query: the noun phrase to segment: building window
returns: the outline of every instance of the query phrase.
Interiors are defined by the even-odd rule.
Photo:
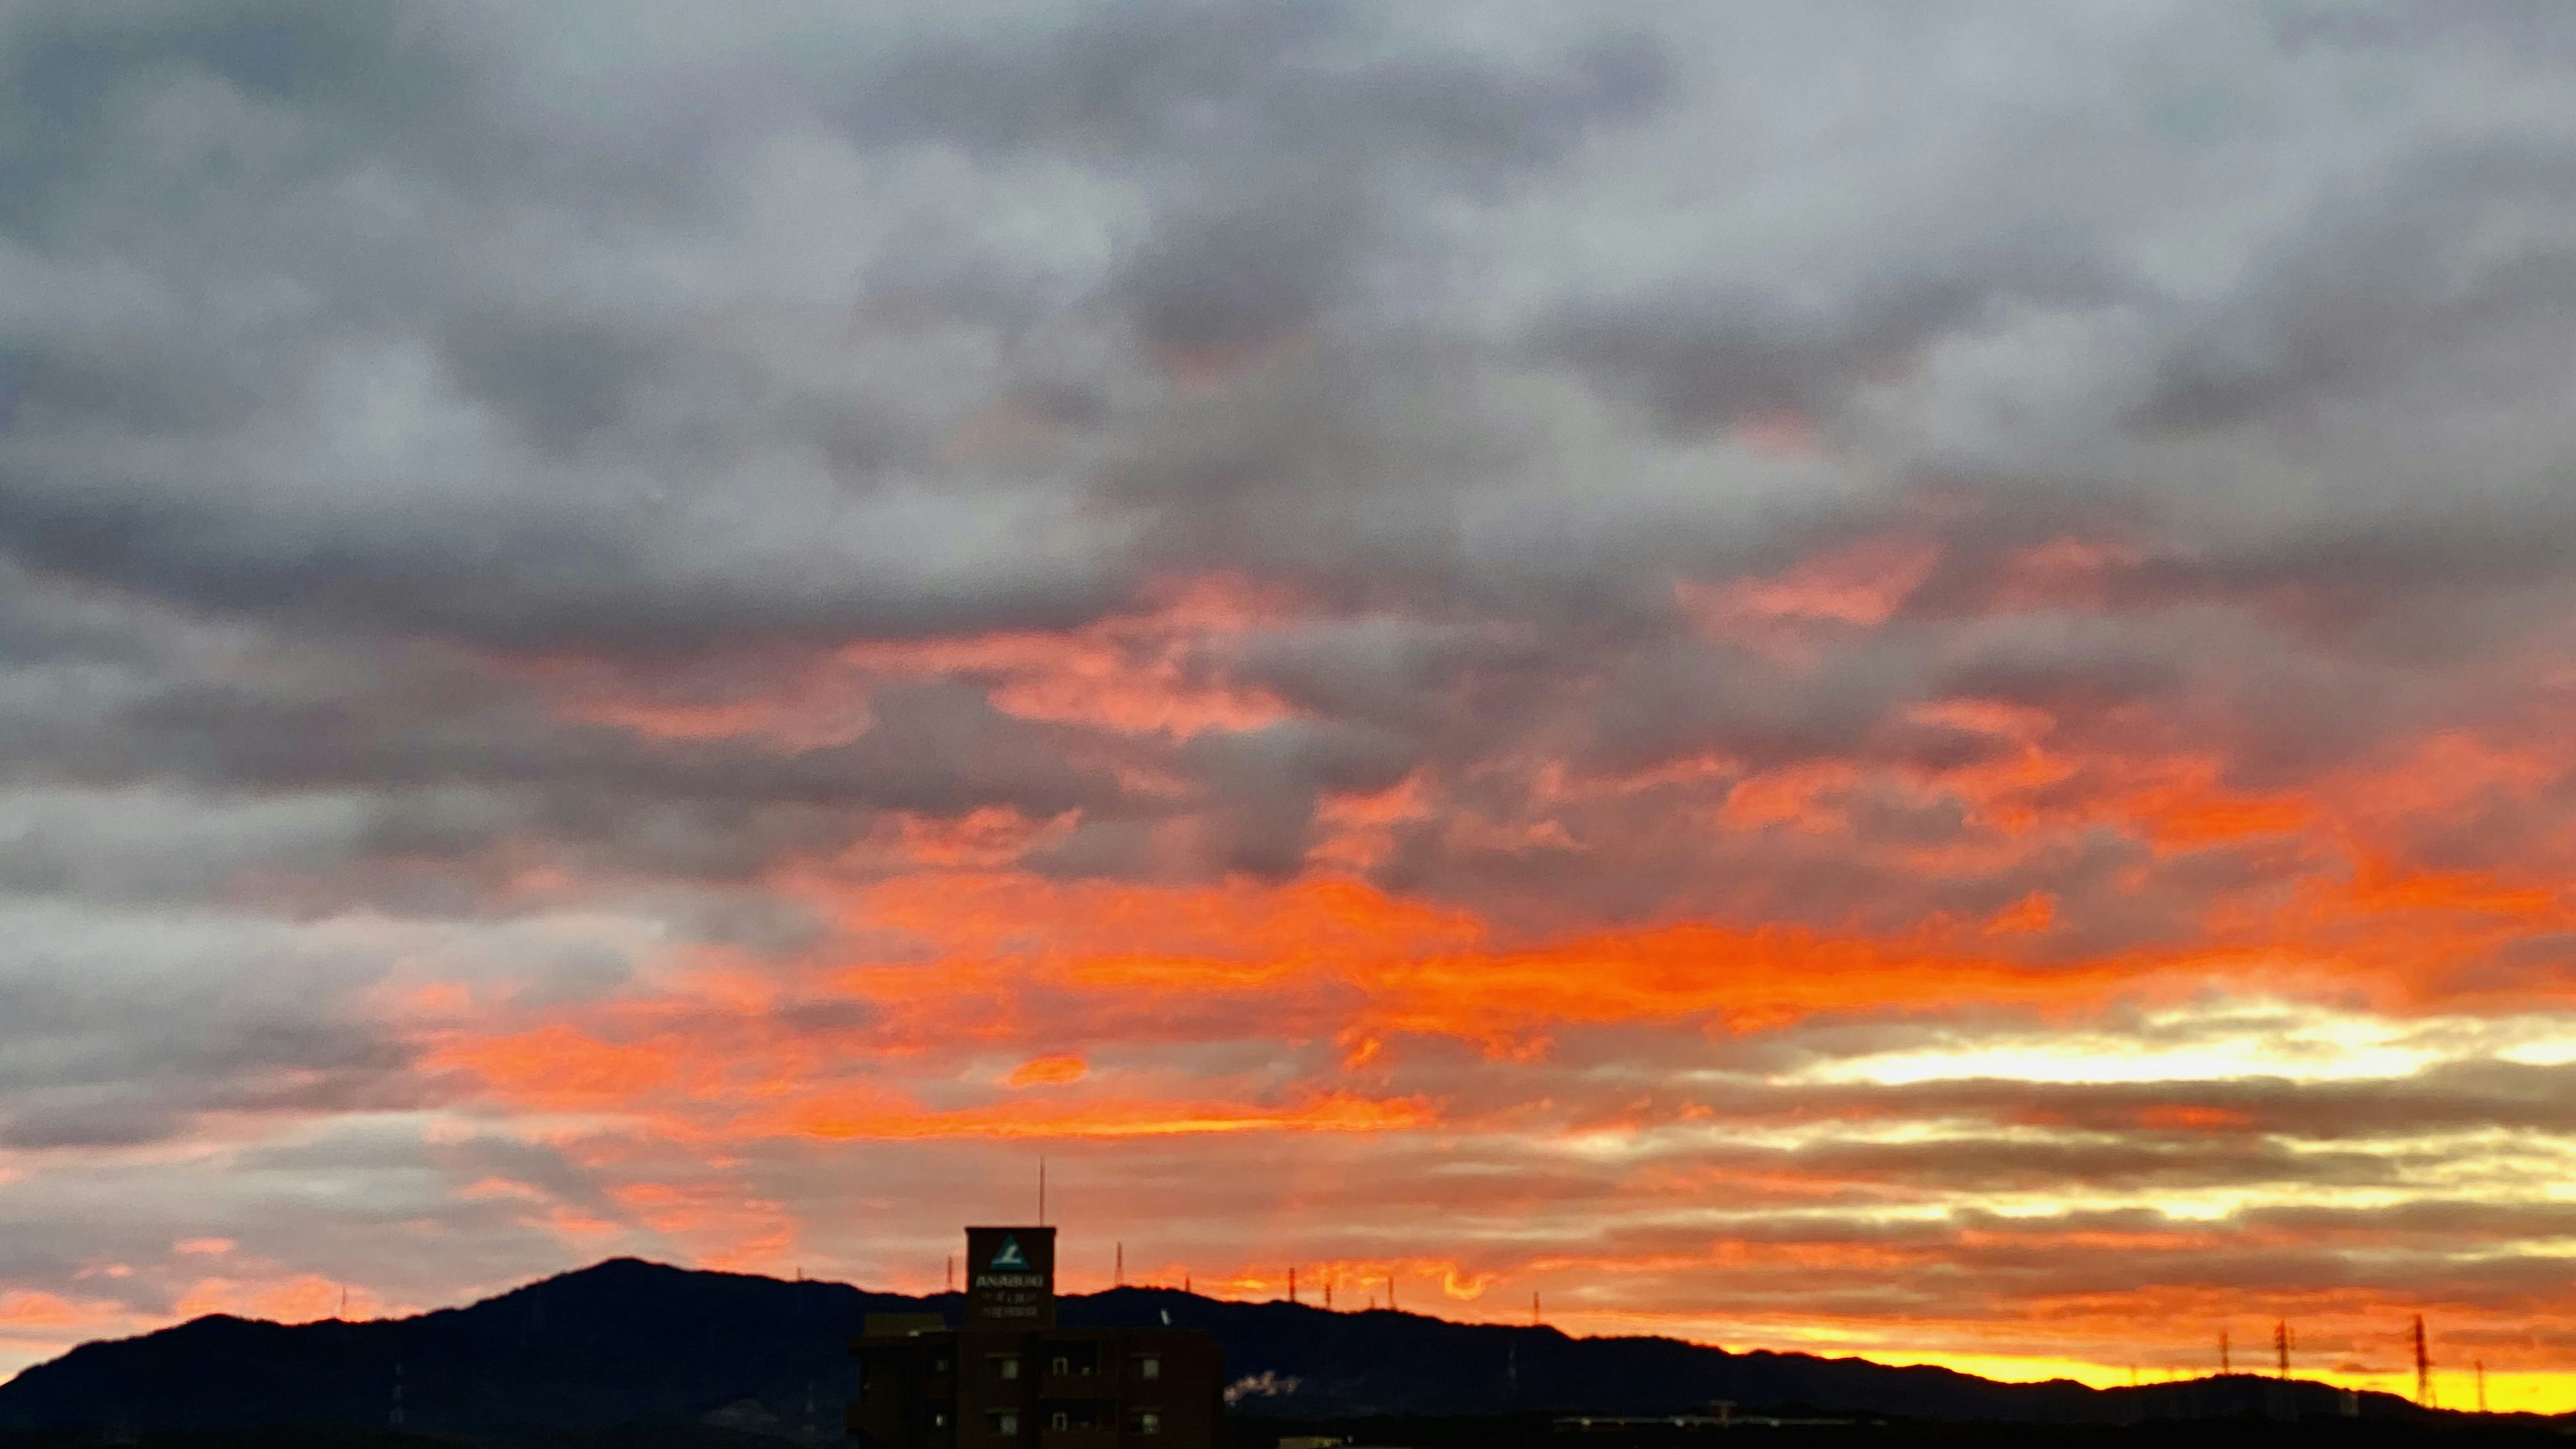
[[[1052,1414],[1051,1427],[1056,1430],[1064,1430],[1071,1427],[1070,1415],[1065,1410],[1057,1410]]]
[[[1160,1361],[1158,1356],[1147,1355],[1141,1358],[1138,1366],[1139,1376],[1144,1379],[1160,1379]]]
[[[1130,1432],[1141,1435],[1160,1435],[1160,1416],[1157,1410],[1140,1410],[1131,1415]]]
[[[989,1410],[988,1415],[994,1433],[1006,1436],[1016,1436],[1020,1430],[1017,1412],[1009,1409]]]
[[[1098,1372],[1098,1345],[1089,1343],[1050,1343],[1042,1346],[1043,1362],[1051,1376],[1092,1377]]]
[[[930,1415],[930,1423],[932,1428],[945,1428],[948,1424],[948,1416],[946,1410],[933,1410]]]
[[[996,1377],[1003,1380],[1017,1380],[1020,1376],[1021,1365],[1018,1357],[997,1355],[992,1360]]]

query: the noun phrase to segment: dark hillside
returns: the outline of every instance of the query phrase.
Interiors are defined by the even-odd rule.
[[[87,1344],[0,1387],[0,1430],[101,1429],[116,1435],[294,1423],[386,1430],[399,1383],[404,1429],[412,1434],[491,1437],[662,1424],[791,1436],[837,1437],[840,1408],[855,1388],[846,1343],[870,1312],[955,1312],[956,1298],[870,1293],[842,1284],[693,1271],[620,1258],[463,1307],[400,1320],[289,1326],[214,1316],[129,1340]],[[1943,1370],[1764,1352],[1734,1353],[1662,1338],[1572,1339],[1550,1328],[1470,1325],[1391,1311],[1336,1313],[1285,1303],[1231,1303],[1155,1288],[1060,1299],[1067,1325],[1200,1327],[1216,1333],[1239,1384],[1238,1414],[1252,1419],[1566,1412],[1668,1414],[1727,1399],[1749,1410],[1785,1405],[1931,1420],[2119,1423],[2289,1409],[2310,1421],[2339,1414],[2334,1391],[2246,1377],[2107,1392],[2068,1382],[2008,1385]],[[2368,1394],[2357,1405],[2369,1419],[2419,1417],[2403,1400]]]
[[[810,1383],[817,1421],[835,1431],[855,1374],[844,1345],[869,1312],[919,1310],[920,1300],[833,1284],[692,1271],[621,1258],[464,1307],[400,1320],[284,1326],[217,1315],[134,1339],[88,1344],[0,1386],[0,1429],[91,1424],[136,1431],[205,1426],[304,1423],[384,1426],[400,1380],[407,1428],[424,1433],[479,1433],[693,1418],[748,1396],[785,1419],[801,1419]]]

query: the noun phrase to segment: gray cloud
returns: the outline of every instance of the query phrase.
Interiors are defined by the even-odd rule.
[[[282,923],[214,916],[124,917],[37,906],[10,910],[13,949],[0,988],[8,1010],[0,1096],[7,1101],[6,1141],[19,1148],[123,1144],[172,1136],[200,1112],[288,1112],[350,1108],[378,1095],[400,1097],[408,1050],[357,1016],[352,999],[384,970],[361,951],[323,949]]]

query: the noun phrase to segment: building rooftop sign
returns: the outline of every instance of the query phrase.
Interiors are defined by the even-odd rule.
[[[1054,1326],[1054,1268],[1055,1228],[1038,1226],[968,1227],[968,1291],[964,1326],[969,1329],[1023,1329]]]

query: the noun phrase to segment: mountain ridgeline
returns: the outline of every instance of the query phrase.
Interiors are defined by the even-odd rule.
[[[463,1307],[394,1320],[283,1325],[215,1315],[130,1340],[89,1343],[0,1385],[0,1430],[96,1428],[126,1433],[293,1424],[385,1427],[395,1418],[413,1434],[483,1436],[654,1423],[721,1422],[796,1437],[837,1438],[841,1407],[856,1388],[846,1343],[871,1312],[958,1313],[957,1294],[907,1297],[833,1283],[696,1271],[619,1258]],[[2104,1391],[2069,1382],[2005,1384],[1939,1369],[1765,1352],[1738,1353],[1661,1338],[1571,1338],[1550,1328],[1463,1324],[1387,1310],[1337,1313],[1279,1302],[1228,1302],[1164,1289],[1128,1288],[1058,1300],[1066,1326],[1207,1328],[1223,1343],[1239,1413],[1302,1419],[1539,1411],[1646,1414],[1702,1409],[1712,1401],[1930,1419],[2097,1423],[2291,1409],[2308,1418],[2345,1412],[2340,1394],[2325,1386],[2238,1377]],[[2373,1418],[2416,1414],[2403,1400],[2371,1393],[2352,1406]]]

